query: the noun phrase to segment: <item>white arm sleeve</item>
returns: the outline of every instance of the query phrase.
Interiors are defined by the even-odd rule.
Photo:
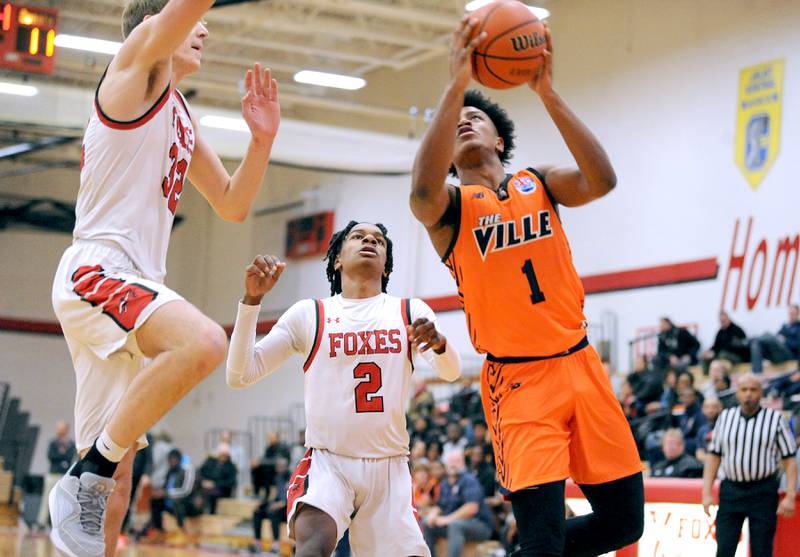
[[[414,351],[422,356],[432,367],[440,378],[450,382],[454,381],[460,377],[461,373],[461,361],[458,352],[452,348],[451,343],[447,340],[445,351],[441,354],[437,354],[434,350],[430,349],[424,352],[419,352],[418,347],[414,347]],[[419,318],[425,318],[434,323],[437,330],[441,333],[436,317],[432,309],[425,303],[421,300],[412,297],[410,305],[412,322]]]
[[[315,331],[314,302],[310,300],[303,300],[296,303],[284,313],[268,334],[255,344],[256,328],[260,306],[252,306],[240,303],[228,353],[226,372],[226,379],[229,386],[235,389],[246,388],[274,372],[294,353],[305,353],[309,350],[308,331]]]

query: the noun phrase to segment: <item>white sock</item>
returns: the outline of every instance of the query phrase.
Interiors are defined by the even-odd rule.
[[[113,441],[107,431],[104,429],[95,444],[98,451],[109,461],[117,463],[121,461],[128,449],[120,446]]]

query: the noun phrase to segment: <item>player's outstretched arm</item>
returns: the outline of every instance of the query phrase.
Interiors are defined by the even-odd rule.
[[[261,300],[274,287],[286,266],[276,257],[268,255],[260,255],[245,269],[245,295],[240,303],[231,339],[226,367],[226,379],[229,386],[236,389],[248,387],[274,372],[294,351],[294,340],[291,333],[291,315],[297,304],[285,313],[268,335],[256,344],[255,339]]]
[[[552,68],[553,63],[552,42],[549,26],[545,26],[547,45],[544,55],[544,62],[536,76],[528,84],[540,97],[546,109],[559,130],[575,160],[578,167],[536,167],[544,175],[550,192],[558,203],[570,207],[583,205],[603,196],[612,190],[616,184],[616,176],[608,156],[599,141],[556,92],[553,87]]]
[[[410,203],[413,214],[427,228],[437,226],[451,202],[451,194],[445,181],[452,163],[458,123],[463,105],[464,94],[472,76],[470,62],[471,54],[483,35],[470,39],[477,23],[475,19],[464,16],[457,30],[453,34],[449,58],[451,80],[442,96],[435,115],[422,141],[413,166]]]
[[[157,98],[171,80],[171,57],[192,32],[202,17],[213,6],[213,0],[170,0],[158,14],[147,17],[129,33],[112,61],[98,93],[100,104],[105,112],[115,119],[128,120],[138,118]]]
[[[214,0],[170,0],[158,14],[148,17],[130,33],[115,57],[115,69],[134,68],[141,71],[149,72],[156,64],[169,60],[206,12],[212,7]]]
[[[439,377],[450,382],[457,380],[461,375],[461,361],[458,352],[450,346],[446,338],[438,329],[435,315],[428,305],[417,299],[412,299],[412,323],[407,326],[408,335],[414,349],[421,353],[433,368]]]
[[[245,82],[246,92],[241,102],[243,117],[251,132],[251,139],[245,156],[234,174],[230,176],[217,155],[199,133],[188,175],[190,180],[204,196],[218,215],[226,221],[241,222],[248,216],[254,200],[261,186],[268,164],[274,140],[280,124],[280,109],[277,81],[273,79],[269,68],[263,70],[257,62],[252,69],[247,71]]]

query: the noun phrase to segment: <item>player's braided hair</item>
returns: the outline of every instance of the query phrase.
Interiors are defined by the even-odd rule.
[[[351,220],[343,229],[333,234],[330,241],[328,250],[323,260],[327,261],[326,274],[331,287],[331,295],[335,295],[342,292],[341,277],[341,272],[335,269],[335,262],[337,257],[341,251],[344,241],[351,231],[360,222]],[[382,291],[386,292],[389,276],[393,269],[392,241],[389,237],[386,227],[379,222],[374,225],[379,228],[386,241],[386,260],[384,270],[385,274],[382,277]]]
[[[499,137],[503,139],[504,148],[503,152],[498,154],[500,161],[503,166],[510,160],[515,145],[514,141],[515,137],[515,127],[513,122],[505,110],[478,90],[472,89],[465,92],[464,101],[464,106],[477,108],[486,114],[492,122],[497,131]],[[450,169],[450,174],[454,176],[458,176],[454,165]]]
[[[134,28],[144,21],[145,16],[152,16],[158,14],[167,4],[169,0],[129,0],[126,4],[124,9],[122,27],[123,37],[127,38]]]

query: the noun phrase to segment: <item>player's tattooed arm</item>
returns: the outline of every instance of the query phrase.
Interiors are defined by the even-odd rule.
[[[571,207],[583,205],[607,194],[616,186],[617,178],[608,156],[601,144],[588,128],[569,107],[553,88],[552,70],[553,62],[553,47],[549,28],[546,24],[545,29],[547,46],[544,52],[544,62],[528,86],[540,96],[546,109],[562,136],[577,164],[577,168],[569,167],[537,166],[536,168],[545,178],[549,191],[557,203]]]

